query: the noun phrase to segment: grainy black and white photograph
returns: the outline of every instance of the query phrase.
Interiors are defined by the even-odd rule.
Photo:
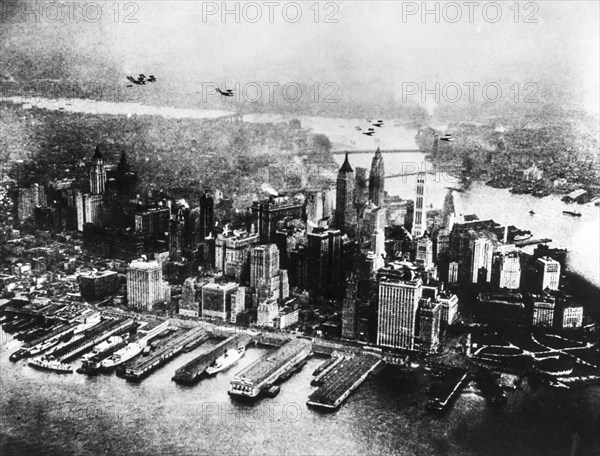
[[[592,1],[404,1],[0,0],[0,455],[5,456],[281,456],[600,456],[600,2]]]

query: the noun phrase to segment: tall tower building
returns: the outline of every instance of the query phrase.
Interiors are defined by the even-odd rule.
[[[127,280],[127,290],[129,306],[145,310],[151,310],[154,305],[164,300],[165,294],[163,290],[162,267],[158,262],[154,261],[149,262],[141,261],[133,261],[128,267],[126,276]]]
[[[558,290],[559,286],[561,266],[559,262],[549,257],[543,257],[536,260],[536,265],[541,285],[541,290],[548,288],[552,290]]]
[[[102,154],[101,154],[99,146],[97,146],[94,155],[92,159],[92,166],[90,170],[89,180],[90,182],[90,191],[92,195],[99,195],[104,194],[105,189],[106,177],[106,172]]]
[[[416,260],[417,264],[421,265],[426,269],[430,269],[433,265],[433,243],[429,237],[422,237],[417,240],[416,253]]]
[[[176,218],[171,220],[169,226],[169,255],[171,260],[175,261],[179,261],[182,259],[183,237],[183,233],[185,226],[185,219],[182,211],[180,210],[178,213]]]
[[[478,283],[482,281],[489,283],[491,280],[493,248],[492,242],[487,237],[479,237],[472,242],[472,251],[471,272],[470,283]]]
[[[358,317],[357,306],[357,291],[358,283],[353,273],[348,281],[346,287],[345,295],[343,301],[342,326],[342,337],[345,338],[352,339],[356,338]]]
[[[379,281],[378,293],[379,303],[377,337],[377,345],[412,350],[414,345],[418,305],[422,295],[422,283],[421,279],[406,281],[390,276],[382,276]]]
[[[441,303],[433,301],[429,298],[423,298],[420,300],[419,321],[419,337],[421,344],[421,349],[428,352],[432,352],[436,350],[440,342],[441,316]]]
[[[520,288],[521,268],[519,254],[517,251],[513,251],[503,254],[499,254],[495,256],[494,272],[498,276],[492,281],[497,282],[498,288],[504,288],[516,290]]]
[[[205,189],[204,194],[200,198],[200,205],[199,228],[198,226],[199,234],[199,239],[204,239],[209,236],[213,229],[214,225],[214,201],[212,195]]]
[[[278,275],[279,269],[279,250],[275,244],[270,244],[266,245],[260,245],[252,248],[250,255],[250,287],[257,288],[262,280],[270,284],[272,278]]]
[[[413,239],[423,236],[427,228],[426,221],[426,196],[425,192],[426,172],[419,172],[417,175],[416,196],[415,197],[412,232]]]
[[[308,288],[313,291],[318,292],[322,291],[329,282],[329,260],[330,254],[329,250],[330,244],[329,236],[327,232],[317,230],[307,235],[307,242]]]
[[[369,200],[379,207],[383,207],[384,203],[384,191],[385,175],[383,158],[379,146],[372,160],[372,161],[369,179]]]
[[[336,204],[336,225],[339,229],[348,234],[355,232],[356,218],[356,211],[354,197],[355,181],[354,172],[349,162],[347,152],[344,161],[338,172],[337,181]]]

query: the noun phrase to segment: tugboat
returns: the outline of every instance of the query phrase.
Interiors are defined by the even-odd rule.
[[[514,239],[516,241],[523,241],[528,239],[532,237],[532,235],[531,233],[523,232],[524,233],[515,236]]]
[[[266,390],[266,394],[267,396],[272,398],[276,397],[279,393],[280,391],[280,387],[276,385],[272,385]]]
[[[15,352],[10,355],[9,360],[13,362],[15,362],[23,358],[30,356],[30,354],[29,350],[22,348]]]
[[[245,351],[245,347],[243,346],[236,349],[231,349],[224,353],[223,355],[216,359],[214,363],[206,369],[206,373],[209,375],[215,374],[231,366],[237,362],[240,358],[244,356]]]
[[[71,365],[61,363],[59,360],[49,359],[45,357],[36,358],[29,360],[28,364],[31,366],[40,368],[42,369],[65,373],[72,373],[73,370]]]
[[[580,212],[568,211],[564,210],[563,213],[565,215],[569,215],[575,217],[581,217],[581,213]]]

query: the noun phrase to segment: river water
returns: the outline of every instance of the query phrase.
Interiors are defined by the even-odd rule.
[[[310,385],[313,371],[323,360],[313,357],[300,372],[284,383],[278,397],[263,399],[254,404],[239,404],[227,396],[228,382],[233,374],[262,355],[266,349],[250,347],[242,360],[230,369],[190,387],[179,386],[170,380],[175,370],[193,357],[207,350],[216,343],[211,341],[163,366],[140,383],[129,383],[113,374],[88,377],[81,374],[62,374],[39,371],[26,365],[26,361],[11,363],[7,358],[20,344],[1,332],[2,344],[0,349],[1,389],[0,452],[4,455],[18,454],[25,455],[136,455],[167,454],[171,455],[224,454],[257,455],[262,454],[319,455],[410,454],[420,455],[449,454],[457,455],[494,454],[567,454],[571,444],[571,434],[589,422],[600,404],[600,388],[593,388],[579,392],[564,392],[543,387],[510,393],[508,404],[501,410],[492,408],[478,394],[463,392],[447,415],[437,417],[424,410],[426,380],[422,371],[403,372],[389,365],[377,378],[366,382],[334,413],[321,413],[307,408],[305,402],[313,389]]]

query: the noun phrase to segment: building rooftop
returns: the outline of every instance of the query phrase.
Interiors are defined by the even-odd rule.
[[[236,378],[244,378],[252,382],[256,385],[260,384],[272,374],[286,364],[292,358],[304,350],[310,349],[311,342],[304,339],[291,339],[282,346],[267,353],[250,365],[235,375]]]

